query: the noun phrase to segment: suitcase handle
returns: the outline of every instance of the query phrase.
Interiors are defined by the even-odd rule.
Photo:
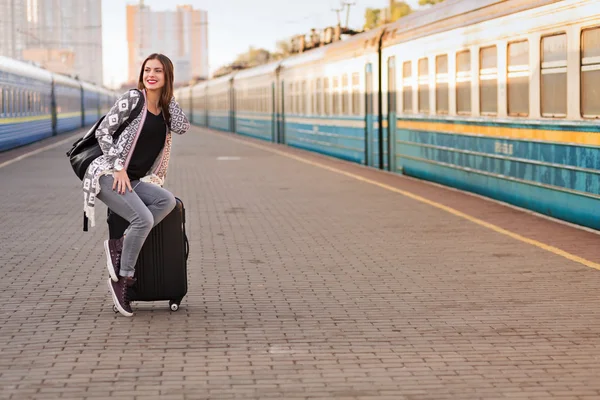
[[[185,252],[185,258],[186,262],[187,262],[189,254],[189,242],[187,236],[184,231]]]

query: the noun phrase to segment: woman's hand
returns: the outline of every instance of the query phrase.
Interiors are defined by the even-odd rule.
[[[120,171],[116,171],[113,173],[114,179],[112,190],[114,191],[116,187],[119,194],[124,194],[127,189],[131,192],[133,191],[130,182],[129,178],[125,169]]]

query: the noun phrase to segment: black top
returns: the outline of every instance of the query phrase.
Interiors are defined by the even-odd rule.
[[[136,145],[128,166],[127,171],[130,181],[138,180],[142,177],[147,175],[163,147],[166,139],[166,125],[164,120],[162,114],[156,115],[147,110],[146,119]]]

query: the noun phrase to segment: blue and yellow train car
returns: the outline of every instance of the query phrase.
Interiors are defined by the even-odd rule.
[[[196,125],[207,127],[208,125],[208,100],[207,93],[208,81],[203,81],[198,83],[191,87],[191,98],[192,96],[191,105],[189,111],[192,117],[192,123]]]
[[[394,171],[464,189],[579,224],[600,229],[600,123],[600,6],[596,0],[535,1],[516,0],[503,2],[489,1],[465,2],[449,1],[424,16],[415,15],[389,27],[395,33],[383,42],[382,59],[394,67],[386,68],[383,85],[391,95],[384,95],[390,123],[396,130],[393,135],[395,163]]]
[[[48,72],[25,63],[0,56],[0,151],[27,144],[52,136],[53,132],[51,108],[52,75]]]
[[[90,84],[86,82],[81,82],[83,115],[82,122],[84,126],[94,124],[100,116],[101,102],[101,98],[102,92],[100,88],[96,86]]]
[[[289,145],[372,166],[377,166],[381,149],[379,145],[378,108],[376,92],[379,75],[378,42],[381,30],[374,30],[325,47],[315,49],[282,61],[280,75],[283,105],[283,142]]]
[[[61,75],[53,74],[54,88],[55,112],[55,129],[57,133],[61,133],[83,127],[83,115],[82,100],[83,96],[81,88],[80,82],[74,79]]]
[[[275,96],[278,77],[277,76],[277,69],[280,63],[272,63],[260,67],[238,72],[235,77],[235,129],[236,133],[253,137],[269,141],[277,141],[276,136],[276,125],[277,117],[275,107]]]
[[[208,113],[208,120],[207,126],[211,128],[226,131],[233,132],[235,128],[234,117],[235,117],[234,106],[234,99],[233,80],[235,73],[232,73],[208,82],[207,87]]]

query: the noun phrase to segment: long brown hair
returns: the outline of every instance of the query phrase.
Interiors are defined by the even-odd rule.
[[[149,55],[143,63],[141,69],[138,82],[138,90],[145,90],[145,87],[143,79],[144,71],[147,61],[155,59],[159,60],[163,66],[163,69],[165,80],[164,86],[162,88],[159,104],[160,108],[162,109],[165,120],[169,127],[171,117],[169,111],[169,106],[173,93],[174,71],[173,65],[170,59],[165,55],[157,53]]]

